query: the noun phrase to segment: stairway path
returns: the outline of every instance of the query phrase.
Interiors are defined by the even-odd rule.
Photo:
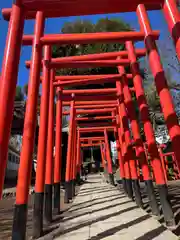
[[[62,220],[56,225],[55,230],[51,232],[51,234],[47,236],[47,239],[66,240],[98,240],[102,239],[107,240],[153,240],[177,240],[179,238],[166,228],[159,223],[159,222],[149,215],[143,210],[137,207],[135,203],[131,201],[122,193],[116,188],[104,182],[102,176],[95,174],[88,177],[87,183],[82,186],[79,193],[76,197],[71,208],[62,215]],[[46,240],[46,237],[42,238]]]

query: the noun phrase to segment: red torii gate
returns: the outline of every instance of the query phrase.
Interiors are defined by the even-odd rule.
[[[87,141],[88,143],[92,141],[96,141],[101,142],[99,141],[104,141],[104,137],[103,136],[101,137],[82,137],[81,136],[80,141],[83,143]]]
[[[105,154],[103,150],[103,145],[105,144],[104,142],[105,138],[103,137],[90,137],[86,138],[81,138],[81,142],[82,142],[80,146],[78,144],[77,147],[85,148],[88,147],[99,146],[100,148],[102,163],[103,168],[106,169]],[[83,141],[85,140],[83,139],[88,140],[88,143],[84,143]],[[114,184],[114,182],[111,183]],[[90,144],[89,142],[90,139]],[[94,141],[96,142],[93,142]]]
[[[127,57],[128,56],[128,52],[126,51],[119,51],[117,52],[112,52],[104,53],[92,54],[77,56],[70,56],[59,58],[51,59],[51,62],[54,63],[68,61],[81,61],[104,60],[108,60],[117,58],[119,56],[123,57]],[[136,52],[136,56],[140,57],[145,55],[146,53],[146,49],[137,49]],[[26,63],[25,63],[27,68],[30,68],[31,61],[26,61]],[[64,76],[66,79],[66,77],[70,78],[73,76]],[[79,79],[80,76],[74,76],[74,77]],[[80,77],[87,78],[84,75]],[[95,75],[91,76],[89,77],[97,76]],[[64,78],[61,79],[64,80]],[[43,62],[42,63],[43,65]]]
[[[179,25],[180,17],[175,0],[144,0],[142,5],[136,0],[122,3],[112,0],[111,5],[106,1],[99,0],[99,4],[91,3],[87,6],[82,0],[78,2],[81,6],[80,9],[76,2],[67,3],[50,0],[45,1],[39,0],[34,0],[30,2],[25,0],[16,0],[12,8],[3,10],[3,16],[10,21],[3,64],[0,93],[1,116],[0,117],[0,166],[0,194],[2,193],[2,189],[6,164],[8,145],[13,109],[13,104],[17,79],[18,66],[20,54],[21,43],[32,44],[33,38],[32,59],[28,92],[28,97],[23,138],[23,143],[18,181],[13,231],[13,239],[25,239],[28,190],[29,189],[28,182],[30,178],[31,168],[31,161],[33,150],[37,101],[37,97],[40,81],[40,72],[42,52],[42,44],[47,44],[68,41],[73,43],[77,42],[104,41],[123,41],[144,39],[149,57],[150,66],[154,77],[166,123],[169,131],[178,165],[180,169],[180,152],[178,148],[180,136],[180,130],[163,70],[156,47],[155,40],[158,36],[158,32],[153,32],[150,26],[148,18],[146,13],[146,9],[163,9],[168,25],[176,46],[177,54],[180,60],[180,29]],[[120,12],[134,11],[136,10],[142,30],[138,33],[121,33],[84,35],[78,38],[78,33],[73,40],[73,35],[66,36],[66,39],[59,35],[53,35],[49,36],[43,35],[44,29],[44,21],[45,17],[54,17],[116,12],[118,8]],[[166,186],[159,162],[159,157],[156,147],[152,128],[148,116],[147,105],[145,100],[142,86],[136,80],[141,80],[136,59],[136,55],[131,45],[127,41],[126,45],[127,51],[129,48],[128,56],[131,63],[131,69],[133,76],[134,88],[144,127],[146,138],[152,157],[154,168],[158,170],[155,177],[158,184],[163,211],[166,222],[170,225],[174,225],[174,220],[171,208],[167,198]],[[101,96],[98,100],[116,100],[119,94],[122,98],[118,99],[119,107],[119,115],[117,119],[118,128],[111,128],[119,133],[119,141],[122,151],[122,156],[125,160],[124,166],[124,175],[130,194],[131,177],[136,180],[136,169],[130,152],[131,146],[126,114],[124,106],[129,100],[123,98],[120,88],[121,83],[117,81],[118,94],[114,96],[112,95]],[[43,166],[43,170],[52,164],[52,146],[53,114],[52,105],[53,87],[53,82],[55,79],[54,72],[52,69],[51,74],[51,81],[46,81],[50,83],[51,89],[50,104],[47,97],[44,101],[49,104],[50,110],[49,119],[47,122],[47,109],[41,109],[41,114],[46,117],[46,120],[40,120],[41,125],[46,132],[48,124],[48,137],[42,138],[43,133],[38,136],[42,139],[47,139],[48,157],[45,165],[41,159],[38,164]],[[35,206],[36,226],[35,236],[41,235],[42,228],[43,194],[42,196],[44,177],[46,185],[52,185],[52,170],[45,176],[40,172],[36,187],[39,190],[35,196],[40,205]],[[62,100],[71,101],[71,115],[73,115],[74,107],[74,103],[81,100],[86,101],[91,100],[94,95],[71,97],[73,96],[61,96],[60,84],[57,88],[58,91],[56,131],[56,139],[59,144],[61,141],[61,125],[60,120],[62,116]],[[55,170],[55,182],[56,187],[55,195],[59,198],[60,170],[60,150],[56,144]],[[30,36],[23,37],[23,33],[24,19],[36,18],[35,31],[34,37]],[[105,59],[104,65],[118,66],[122,60],[114,60],[108,63]],[[43,64],[44,74],[49,80],[49,64]],[[42,146],[38,146],[39,158],[44,155],[45,151]],[[91,128],[92,132],[101,131],[107,134],[105,129],[95,129]],[[76,171],[74,163],[71,170],[74,179]],[[72,147],[68,143],[69,149],[67,159],[71,156]],[[76,139],[76,133],[70,134],[69,139],[73,138]],[[91,61],[86,59],[86,64],[96,64]],[[45,92],[47,92],[48,85],[44,83]],[[89,131],[88,127],[78,132]],[[47,53],[45,60],[50,61],[49,56]],[[67,63],[77,66],[77,62],[72,63]],[[67,179],[70,180],[70,175],[67,175]],[[60,205],[56,204],[58,210]],[[130,162],[130,170],[128,165]],[[139,194],[137,190],[135,194]]]
[[[95,91],[96,93],[99,92],[97,93],[104,92],[106,91],[104,90],[100,90],[102,91],[96,90],[92,91],[94,90],[84,90],[86,91],[82,90],[76,90],[73,92],[80,93],[84,93],[84,95],[87,91],[87,93],[91,93]],[[81,113],[87,113],[87,111],[83,112],[82,110]],[[141,201],[139,201],[139,205],[141,205]],[[66,91],[67,93],[72,91]],[[137,173],[135,177],[137,178]],[[109,92],[108,90],[107,94]],[[65,113],[68,114],[68,113],[69,112]],[[91,110],[90,112],[92,112]],[[93,112],[95,112],[94,110]],[[57,85],[58,87],[58,84]]]

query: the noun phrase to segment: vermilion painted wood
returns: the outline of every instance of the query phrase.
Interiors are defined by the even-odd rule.
[[[40,79],[40,64],[42,57],[42,50],[40,45],[39,45],[40,41],[40,37],[42,36],[44,29],[44,16],[42,12],[37,12],[36,22],[35,27],[35,40],[33,45],[32,58],[32,62],[33,64],[31,68],[30,75],[30,79],[28,85],[28,100],[26,104],[26,110],[24,122],[23,142],[22,147],[20,158],[20,162],[19,169],[17,186],[16,197],[16,204],[26,204],[28,200],[29,191],[29,187],[31,175],[32,162],[34,146],[33,144],[34,142],[36,125],[37,115],[37,104],[39,91]]]
[[[36,178],[37,180],[35,184],[35,191],[40,193],[44,192],[45,174],[46,159],[47,153],[46,154],[47,149],[47,145],[49,145],[48,157],[48,161],[50,164],[51,152],[51,146],[50,148],[51,142],[51,134],[49,130],[49,138],[47,135],[47,129],[52,126],[50,125],[52,116],[48,116],[51,109],[51,112],[53,108],[49,109],[53,103],[51,102],[54,101],[54,96],[52,95],[53,79],[51,75],[50,77],[50,69],[48,69],[45,65],[43,68],[44,83],[43,81],[42,86],[42,93],[41,97],[40,114],[40,122],[39,133],[38,144],[37,159],[37,163]],[[44,51],[44,58],[46,59],[50,59],[51,55],[51,47],[49,46],[45,46]],[[50,96],[51,94],[51,98],[50,100]],[[50,170],[51,171],[49,168],[48,171]]]
[[[74,130],[73,142],[72,149],[73,147],[73,151],[72,158],[73,156],[72,171],[72,179],[74,180],[76,179],[77,169],[77,162],[76,158],[77,154],[77,129],[76,131],[77,125],[74,117],[74,128],[73,132]]]
[[[116,78],[116,77],[118,78],[122,75],[118,74],[108,74],[104,75],[77,75],[61,76],[57,76],[55,77],[55,81],[65,81],[80,80],[92,79],[101,80],[102,78],[106,79],[104,78]],[[132,74],[127,74],[127,78],[130,79],[132,79]],[[41,78],[41,82],[43,80],[42,76]]]
[[[54,82],[54,86],[56,87],[57,86],[63,87],[62,88],[71,86],[72,87],[83,85],[96,84],[113,83],[122,77],[121,76],[121,75],[117,76],[103,77],[94,78],[94,77],[87,79],[83,78],[85,79],[72,80],[68,81],[58,81]],[[132,75],[127,75],[127,78],[130,79],[132,78]]]
[[[97,99],[97,94],[89,95],[78,95],[72,98],[71,94],[67,95],[63,95],[62,97],[62,101],[71,101],[73,99],[76,101],[91,101],[93,98],[94,100]],[[100,95],[98,96],[98,100],[103,101],[107,101],[111,100],[110,101],[118,99],[116,98],[118,97],[114,94],[107,94],[103,95]]]
[[[112,163],[112,161],[110,151],[109,143],[108,138],[107,129],[104,129],[105,144],[105,155],[107,160],[107,164],[108,172],[109,174],[113,174]]]
[[[133,74],[133,82],[138,105],[141,119],[144,127],[144,131],[147,143],[149,153],[151,157],[151,163],[153,167],[155,179],[157,184],[162,184],[164,183],[164,179],[161,164],[160,158],[156,144],[156,142],[152,125],[149,116],[149,112],[146,98],[143,86],[143,80],[141,76],[139,67],[135,53],[133,43],[129,41],[130,42],[126,42],[126,47],[129,53],[129,58],[131,61],[131,70]],[[147,159],[147,155],[146,153],[147,151],[145,151],[146,157]]]
[[[113,0],[74,0],[70,1],[48,0],[17,0],[13,2],[13,11],[4,9],[3,14],[8,19],[11,13],[11,20],[9,26],[9,30],[3,64],[0,93],[0,102],[2,113],[0,117],[0,161],[1,165],[0,180],[0,195],[1,193],[7,156],[8,140],[12,120],[13,106],[18,67],[18,63],[20,55],[20,46],[24,22],[24,12],[27,18],[36,18],[35,32],[35,36],[27,35],[23,37],[23,44],[33,46],[30,79],[28,90],[28,99],[26,108],[25,123],[23,137],[23,143],[20,161],[16,200],[16,205],[27,205],[28,197],[31,169],[31,163],[33,151],[33,145],[36,122],[36,113],[38,93],[40,81],[40,71],[42,63],[41,52],[43,44],[85,44],[101,42],[123,42],[127,40],[138,41],[145,39],[146,47],[148,51],[150,66],[154,77],[166,123],[168,128],[178,165],[180,170],[180,154],[179,150],[180,134],[180,127],[176,116],[164,73],[157,50],[155,41],[159,36],[159,31],[152,31],[146,11],[146,9],[158,9],[162,7],[175,43],[178,56],[180,59],[180,15],[175,0]],[[141,27],[141,32],[130,32],[75,34],[53,34],[43,36],[44,21],[44,17],[48,17],[94,14],[103,13],[135,11],[136,7]],[[77,100],[81,101],[96,100],[98,94],[98,100],[102,100],[119,99],[120,106],[123,99],[114,91],[106,89],[105,92],[101,91],[86,92],[84,95],[81,91],[76,90],[77,97],[72,97],[70,92],[65,91],[62,100],[73,100],[73,110],[75,111],[74,105]],[[65,62],[61,63],[62,67],[77,67],[80,65],[86,68],[90,64],[94,66],[115,66],[124,62],[129,63],[127,59],[117,63],[113,60],[102,60],[96,63],[86,59],[86,62]],[[125,149],[125,154],[128,154],[127,148],[130,144],[127,124],[122,123],[127,120],[126,109],[122,110],[121,105],[119,108],[119,118],[126,144]],[[74,144],[72,152],[72,140],[76,143],[76,128],[75,113],[71,120],[75,123],[71,125],[71,135],[70,150],[68,154],[72,153],[75,167],[76,161],[76,144]],[[86,124],[86,128],[80,128],[79,132],[83,133],[103,131],[106,135],[108,130],[115,131],[112,123],[110,127],[105,126],[101,127],[87,128],[88,124]],[[129,157],[132,178],[136,180],[132,156]],[[158,164],[158,179],[163,179],[161,167]],[[75,173],[76,169],[72,167],[72,161],[70,167],[69,174]],[[95,113],[100,110],[96,109],[92,110],[88,110],[88,114]],[[89,79],[82,78],[82,84],[87,84]],[[55,62],[51,66],[57,68],[60,63]],[[38,184],[43,179],[37,176],[36,180]],[[91,77],[90,79],[95,81],[95,77]],[[17,221],[19,226],[21,217]],[[107,110],[105,107],[102,112]],[[76,81],[81,80],[78,77]],[[15,222],[17,217],[15,213]],[[69,181],[72,177],[70,174]]]
[[[102,161],[102,165],[105,170],[106,165],[105,162],[105,158],[103,150],[103,144],[104,143],[100,142],[100,148]]]
[[[85,61],[81,61],[61,62],[48,63],[44,62],[46,64],[51,68],[59,69],[64,68],[78,68],[101,67],[115,67],[120,65],[127,66],[129,65],[129,60],[127,59],[123,59],[121,60],[103,60]]]
[[[77,131],[77,147],[76,158],[77,168],[77,172],[80,173],[81,169],[81,142],[80,133],[81,132]]]
[[[100,141],[104,140],[104,137],[82,137],[81,136],[80,141],[87,141],[91,140],[93,141],[96,140],[94,141],[100,140],[98,141],[102,140]]]
[[[119,142],[121,147],[122,163],[124,166],[124,170],[125,178],[127,179],[131,179],[131,175],[129,161],[127,161],[126,157],[125,159],[127,150],[126,145],[125,139],[124,122],[124,116],[125,118],[124,109],[124,105],[123,101],[119,101],[118,113],[117,118],[118,130]],[[118,83],[117,84],[118,86]]]
[[[83,110],[78,110],[77,109],[76,114],[94,114],[97,113],[95,114],[101,113],[105,113],[112,112],[112,111],[117,109],[115,108],[105,108],[103,109],[92,109],[88,110],[88,109],[85,110],[81,109]],[[63,115],[69,115],[70,113],[70,111],[63,111]]]
[[[166,184],[167,184],[168,181],[167,176],[165,164],[163,154],[162,148],[160,147],[158,148],[161,161],[162,169],[163,171]]]
[[[81,147],[87,147],[100,146],[102,144],[98,143],[92,143],[90,144],[81,144]]]
[[[120,133],[121,135],[120,123],[119,119],[118,114],[117,114],[114,112],[112,112],[112,116],[116,118],[115,119],[114,122],[116,123],[116,127],[114,131],[115,135],[116,142],[116,146],[118,154],[119,167],[120,171],[120,176],[121,178],[125,178],[124,162],[124,158],[122,152],[122,142],[121,137]]]
[[[139,0],[118,0],[120,1],[114,0],[109,1],[107,0],[81,0],[77,1],[77,0],[72,1],[46,0],[29,0],[23,1],[19,0],[25,5],[25,7],[29,10],[26,15],[27,19],[30,19],[35,18],[35,12],[38,10],[46,10],[45,12],[45,16],[48,17],[54,17],[77,16],[84,15],[101,14],[109,13],[128,12],[135,11],[139,2]],[[140,2],[146,4],[147,9],[151,10],[160,9],[160,4],[163,3],[163,0],[144,0]],[[11,9],[3,9],[3,14],[4,18],[8,20],[11,12]]]
[[[69,182],[71,180],[72,174],[72,149],[73,141],[72,143],[73,137],[73,130],[75,114],[74,109],[74,101],[73,99],[71,103],[70,114],[70,122],[69,127],[68,144],[67,154],[66,167],[66,171],[65,178],[66,182]]]
[[[84,132],[88,133],[88,132],[92,133],[90,132],[104,132],[104,128],[105,129],[109,131],[114,131],[114,127],[112,126],[106,126],[102,127],[98,127],[84,128],[78,128],[79,131],[84,133]]]
[[[116,100],[114,101],[107,101],[106,100],[104,101],[97,100],[97,101],[90,100],[92,101],[75,101],[75,105],[76,103],[75,108],[76,106],[85,105],[91,105],[89,106],[93,105],[97,106],[95,105],[101,105],[99,104],[103,105],[104,103],[104,105],[111,104],[115,104],[116,106],[117,102]],[[64,103],[63,101],[63,106],[69,106],[70,104],[70,102],[66,101]]]
[[[63,90],[62,93],[64,95],[74,94],[76,95],[80,94],[84,95],[99,94],[110,94],[108,93],[112,94],[117,92],[116,88],[105,88],[101,89],[79,89],[67,90]]]
[[[107,60],[116,59],[117,56],[125,57],[129,56],[128,55],[127,51],[117,51],[119,52],[114,52],[100,53],[92,54],[77,56],[73,56],[58,58],[53,58],[51,59],[51,63],[54,63],[68,61],[84,61],[101,60]],[[137,49],[136,51],[136,55],[139,57],[145,56],[146,54],[146,49]],[[26,61],[25,64],[27,68],[29,68],[31,64],[31,61]]]
[[[119,104],[115,103],[117,104],[107,104],[93,105],[78,105],[80,106],[76,105],[75,108],[78,109],[89,109],[94,108],[98,109],[101,108],[99,109],[110,107],[115,107]]]
[[[61,175],[62,157],[62,146],[61,148],[62,140],[62,98],[61,100],[62,96],[61,97],[62,93],[61,90],[58,86],[57,88],[56,95],[56,123],[55,140],[55,153],[54,170],[54,183],[60,183],[61,179]]]
[[[98,122],[98,125],[97,122],[92,122],[90,123],[79,123],[78,126],[81,127],[93,127],[100,126],[98,127],[105,126],[115,126],[115,124],[111,122]]]
[[[48,34],[43,36],[40,40],[42,45],[47,45],[52,44],[52,45],[56,44],[60,45],[65,44],[82,44],[103,43],[115,43],[124,42],[129,40],[136,41],[143,41],[144,37],[144,32],[140,32],[130,31],[128,32],[107,32],[89,33],[85,33],[65,34]],[[32,45],[34,36],[32,35],[24,35],[23,38],[22,44],[26,46]],[[160,32],[158,31],[151,31],[151,35],[154,40],[158,40]]]
[[[59,81],[54,83],[55,88],[57,86],[63,87],[61,88],[70,87],[81,86],[93,84],[97,84],[101,85],[107,83],[113,83],[117,81],[117,79],[120,79],[121,77],[121,75],[117,77],[107,78],[103,78],[99,80],[95,79],[96,78],[92,79],[77,80],[69,81]],[[132,88],[128,88],[132,91],[134,91],[134,90],[133,86]]]
[[[52,185],[53,183],[53,177],[54,173],[53,169],[54,165],[54,127],[54,117],[55,113],[54,108],[54,94],[53,83],[53,79],[55,75],[55,73],[53,69],[51,69],[51,80],[50,84],[49,103],[49,109],[48,124],[48,128],[46,132],[44,133],[48,135],[47,139],[46,165],[45,178],[45,184],[49,184]],[[44,143],[42,140],[41,145],[45,144]],[[55,171],[57,170],[58,172],[58,169],[55,169]],[[59,121],[61,120],[60,118]],[[48,134],[47,133],[48,131]]]
[[[139,126],[138,121],[136,116],[136,112],[134,108],[133,100],[131,95],[131,91],[129,89],[128,82],[125,75],[125,69],[123,66],[119,66],[118,69],[119,72],[124,73],[124,74],[121,81],[122,82],[122,86],[124,101],[127,111],[129,119],[131,124],[131,128],[133,136],[135,143],[135,148],[136,150],[139,163],[142,169],[143,176],[144,180],[149,180],[151,179],[148,164],[144,150],[143,142],[141,138]]]
[[[87,117],[78,117],[77,116],[76,121],[89,121],[104,120],[111,120],[114,118],[111,116],[99,116],[93,117],[89,116]],[[98,122],[97,123],[98,125]]]
[[[116,86],[117,90],[119,94],[119,109],[118,107],[119,112],[119,116],[121,119],[121,128],[123,132],[124,136],[124,154],[123,152],[125,169],[126,178],[129,179],[131,178],[135,180],[136,179],[138,179],[137,172],[136,168],[135,157],[133,153],[131,138],[131,134],[130,134],[128,113],[124,102],[123,87],[122,83],[119,81],[117,81]],[[130,166],[130,172],[131,174],[129,175],[129,168]],[[129,176],[128,178],[128,174]],[[129,164],[129,167],[128,166]]]
[[[169,89],[167,81],[160,58],[155,41],[151,38],[151,31],[152,31],[146,10],[144,6],[145,5],[140,4],[137,9],[137,13],[139,21],[141,28],[145,33],[146,36],[145,39],[146,46],[148,50],[148,55],[150,67],[154,78],[156,87],[160,100],[160,102],[165,121],[167,126],[172,143],[173,150],[174,150],[178,165],[179,171],[180,169],[180,153],[179,149],[180,135],[180,128],[177,116],[175,110],[171,95]]]
[[[180,13],[179,11],[175,0],[166,0],[164,1],[163,10],[164,14],[169,28],[169,30],[174,41],[178,58],[180,62]]]
[[[119,80],[120,76],[116,77],[108,78],[100,78],[98,81],[96,78],[90,79],[77,80],[69,81],[59,81],[54,83],[54,86],[59,86],[63,88],[65,87],[69,87],[82,86],[92,84],[97,84],[101,85],[105,83],[114,83],[118,78]]]
[[[13,5],[13,9],[9,25],[7,37],[6,44],[2,66],[1,74],[0,100],[1,109],[0,122],[0,197],[1,199],[3,189],[5,173],[6,165],[7,165],[8,149],[9,140],[11,129],[11,125],[13,117],[14,97],[15,97],[17,80],[19,60],[21,51],[21,44],[24,26],[24,9],[20,8],[19,6]]]

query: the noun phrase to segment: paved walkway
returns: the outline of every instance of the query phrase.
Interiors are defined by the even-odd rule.
[[[46,239],[67,240],[98,240],[102,239],[109,240],[136,240],[177,240],[178,238],[143,210],[137,207],[135,203],[130,200],[116,188],[105,183],[100,175],[92,175],[88,177],[88,182],[82,186],[78,195],[75,199],[70,209],[64,213],[63,218],[55,227],[54,231],[47,235],[42,239]]]

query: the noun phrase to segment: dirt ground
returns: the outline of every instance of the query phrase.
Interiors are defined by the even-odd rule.
[[[15,201],[15,197],[10,197],[8,198],[4,198],[4,199],[0,201],[0,240],[3,239],[9,240],[11,239],[11,235],[13,218],[13,213]],[[32,195],[30,196],[29,197],[28,211],[27,230],[27,238],[28,240],[31,239],[32,233],[32,224],[33,208],[32,210],[33,204],[33,195]],[[70,207],[72,203],[68,204],[65,204],[64,201],[64,191],[61,191],[61,211],[64,211]],[[45,227],[44,232],[48,232],[50,230],[51,226],[47,226],[49,227]],[[79,190],[79,187],[77,187],[76,192],[76,194]],[[56,218],[58,217],[57,215]]]

